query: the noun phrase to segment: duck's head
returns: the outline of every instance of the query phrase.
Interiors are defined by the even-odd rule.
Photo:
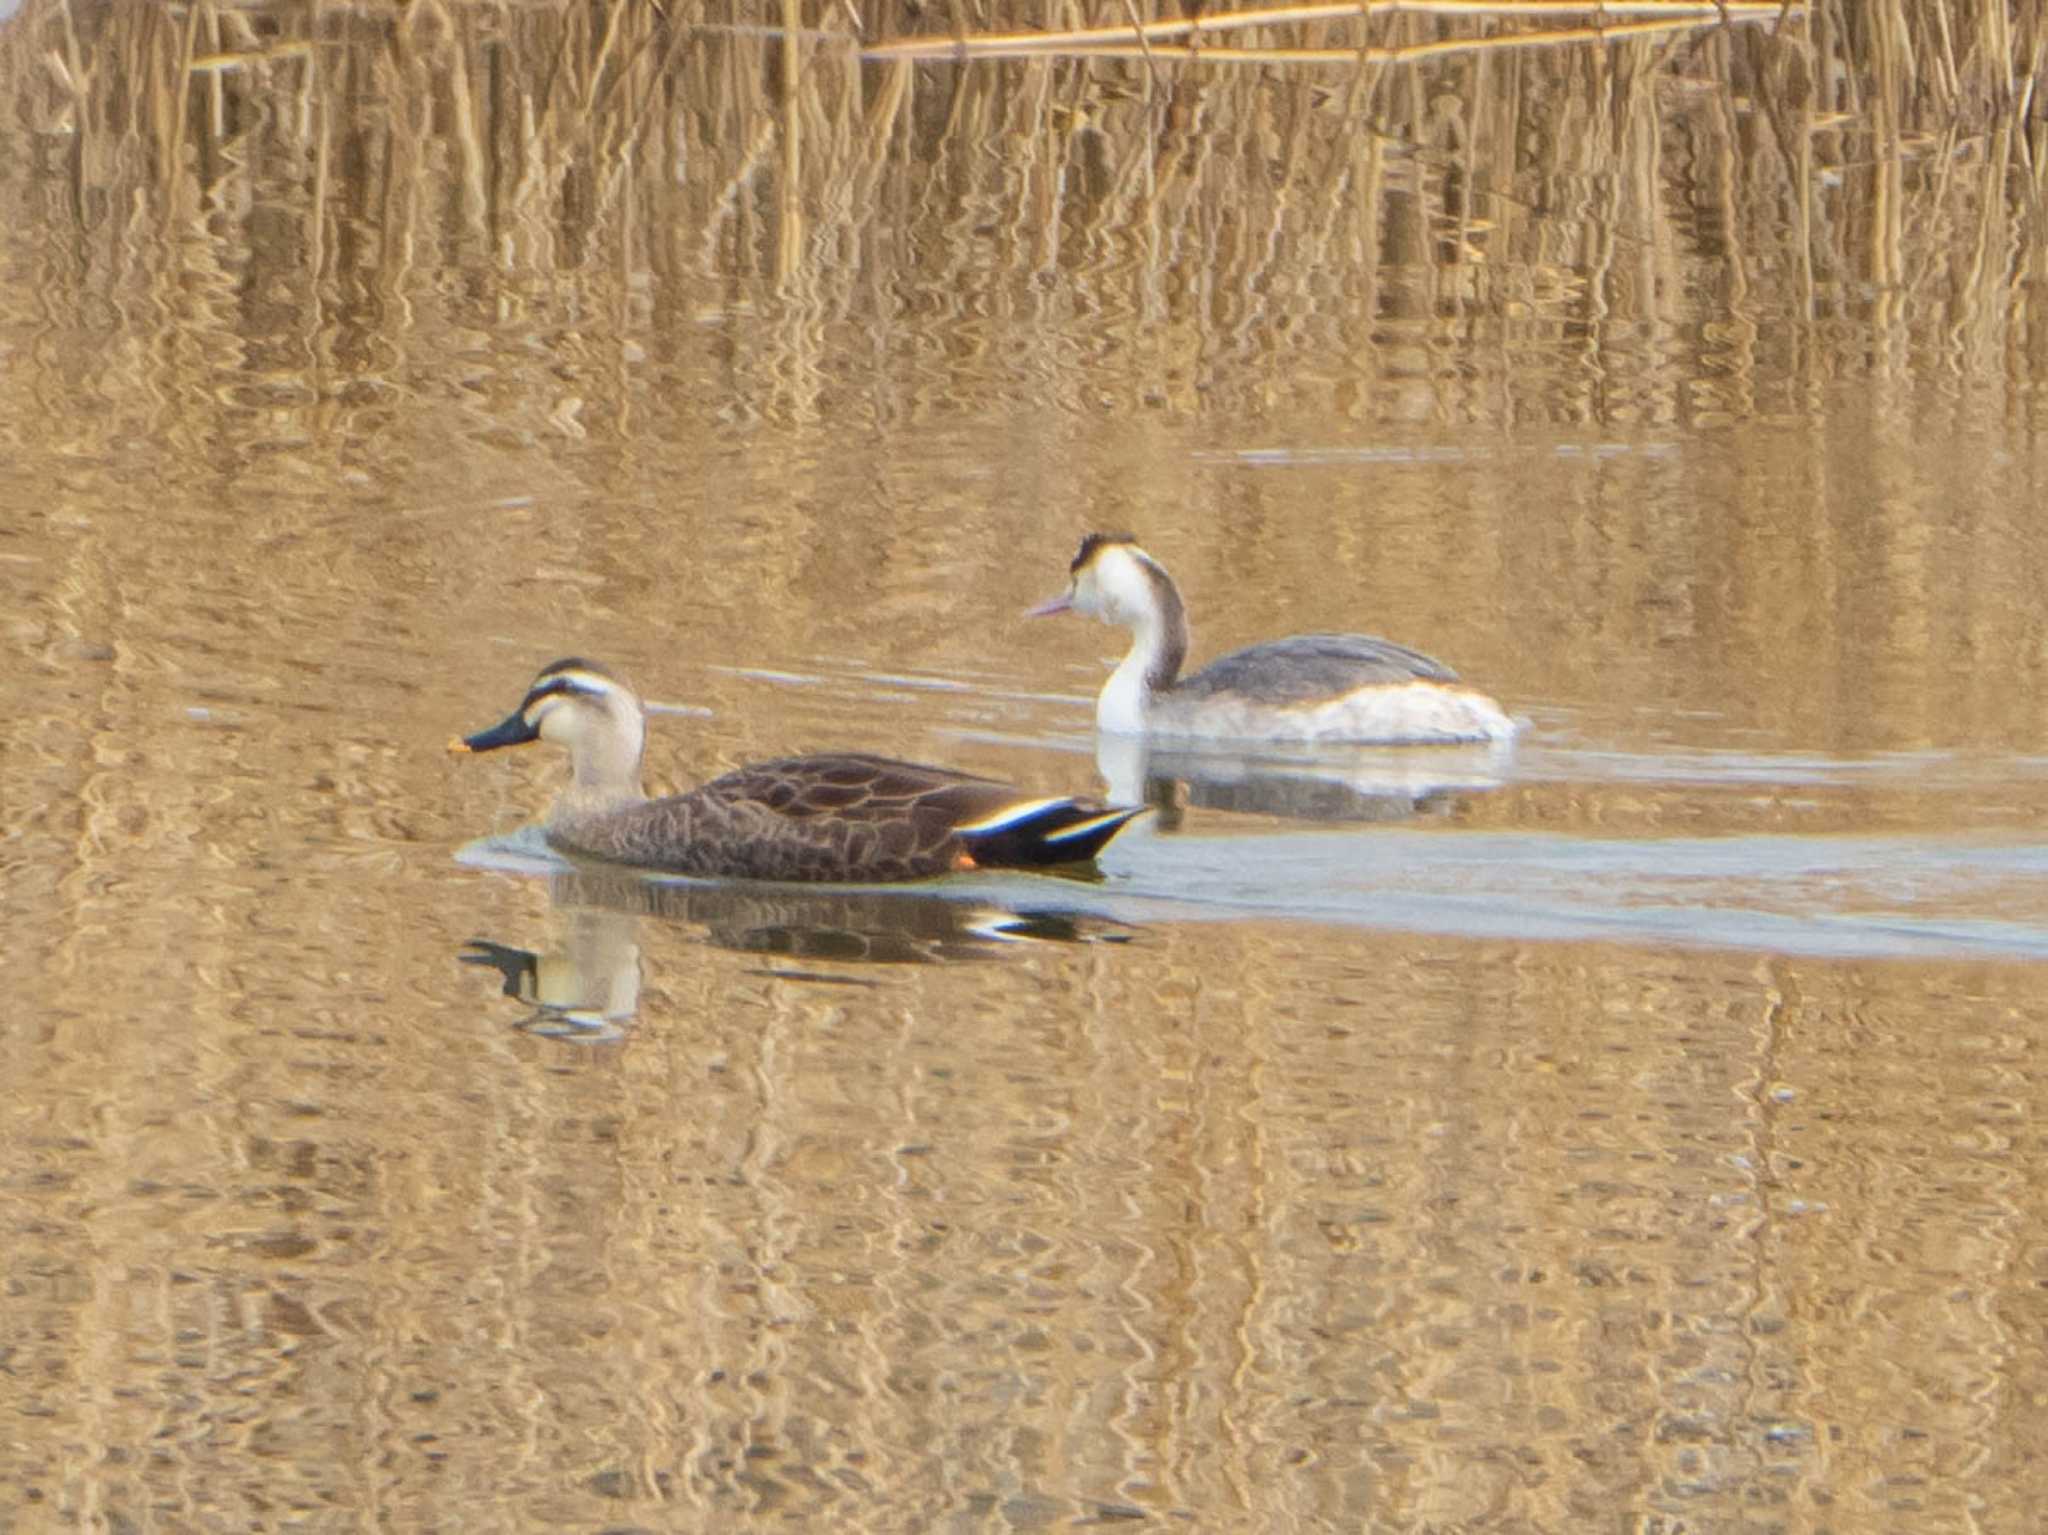
[[[545,739],[570,751],[577,786],[587,790],[638,792],[640,762],[645,740],[643,708],[638,697],[624,681],[595,662],[567,657],[544,668],[534,679],[517,709],[492,728],[449,742],[451,753],[479,753]]]
[[[1042,617],[1071,612],[1131,628],[1158,622],[1167,612],[1179,613],[1179,599],[1167,572],[1139,546],[1131,533],[1087,533],[1070,565],[1070,583],[1067,592],[1027,610],[1027,617]]]

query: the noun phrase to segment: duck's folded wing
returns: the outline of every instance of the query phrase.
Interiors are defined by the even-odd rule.
[[[1039,796],[1005,783],[940,767],[848,752],[778,760],[740,768],[689,796],[705,803],[699,814],[708,816],[717,807],[757,842],[783,844],[790,853],[771,862],[801,864],[803,871],[766,876],[781,878],[889,879],[926,876],[972,866],[1051,864],[1089,859],[1136,811],[1115,811],[1064,796]]]
[[[1417,682],[1456,683],[1457,675],[1450,667],[1416,650],[1375,636],[1351,634],[1312,634],[1256,644],[1228,653],[1176,686],[1174,692],[1183,697],[1238,696],[1273,702],[1292,702],[1337,697],[1361,687]]]

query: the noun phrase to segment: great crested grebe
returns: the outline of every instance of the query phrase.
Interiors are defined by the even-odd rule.
[[[1133,645],[1098,694],[1095,722],[1102,732],[1167,739],[1303,743],[1424,744],[1512,739],[1518,727],[1492,698],[1460,684],[1454,671],[1426,655],[1378,637],[1353,634],[1310,634],[1254,644],[1226,654],[1192,676],[1180,676],[1191,643],[1183,600],[1168,572],[1127,534],[1089,533],[1071,562],[1069,591],[1028,611],[1033,618],[1072,611],[1132,630]]]
[[[451,752],[481,752],[547,739],[571,754],[573,780],[552,809],[544,831],[550,844],[565,853],[653,871],[709,877],[794,881],[881,882],[917,879],[980,867],[1044,867],[1090,860],[1142,807],[1107,807],[1066,797],[1037,796],[1007,784],[947,769],[855,753],[833,753],[781,759],[745,766],[687,793],[651,800],[642,793],[643,707],[623,680],[595,663],[570,657],[542,669],[516,710],[495,727],[449,743]]]

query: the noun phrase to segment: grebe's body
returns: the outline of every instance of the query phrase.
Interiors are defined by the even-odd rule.
[[[1494,700],[1460,683],[1454,671],[1426,655],[1384,639],[1356,634],[1313,634],[1256,644],[1228,653],[1192,676],[1180,676],[1191,643],[1184,602],[1168,573],[1127,534],[1089,534],[1071,564],[1069,592],[1031,610],[1032,617],[1073,611],[1131,629],[1134,642],[1097,697],[1096,724],[1104,732],[1180,741],[1270,741],[1291,743],[1428,744],[1512,739],[1517,727]]]
[[[1110,808],[1065,797],[1035,796],[1011,785],[942,768],[856,753],[832,753],[774,760],[740,768],[688,793],[649,800],[640,788],[645,718],[640,700],[621,679],[587,660],[565,659],[543,669],[516,710],[496,727],[450,743],[450,751],[474,753],[546,739],[570,750],[573,776],[545,823],[548,842],[565,854],[664,873],[784,881],[888,882],[929,877],[980,867],[1044,867],[1090,860],[1141,808]]]

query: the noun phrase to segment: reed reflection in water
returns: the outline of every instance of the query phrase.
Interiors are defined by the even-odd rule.
[[[763,18],[722,5],[104,6],[28,2],[0,33],[0,709],[0,904],[17,982],[0,1033],[0,1526],[38,1528],[942,1529],[1952,1530],[2015,1524],[2040,1502],[2044,891],[2041,180],[2039,8],[1820,0],[1767,25],[1315,68],[1064,57],[968,64],[863,58],[888,36],[942,30],[930,8],[799,5]],[[437,751],[490,679],[568,651],[600,654],[710,715],[657,723],[657,775],[681,785],[778,750],[877,749],[1090,793],[1099,773],[1170,785],[1180,827],[1121,846],[1102,882],[827,900],[501,877],[449,856],[546,802],[555,765],[462,776]],[[1094,762],[1086,715],[1108,643],[1006,628],[1092,526],[1133,526],[1173,554],[1209,654],[1280,632],[1365,627],[1452,658],[1535,727],[1508,764]],[[1411,45],[1532,25],[1404,16],[1264,28],[1257,46]]]

